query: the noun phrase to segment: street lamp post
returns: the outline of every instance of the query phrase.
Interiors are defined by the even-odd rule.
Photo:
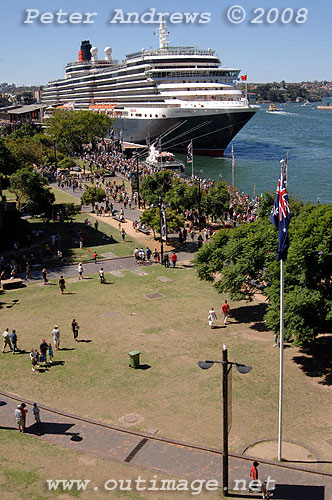
[[[222,383],[223,405],[223,454],[222,467],[223,471],[222,478],[222,487],[224,496],[228,496],[229,471],[228,460],[228,432],[229,434],[228,425],[228,375],[230,372],[233,365],[235,365],[239,373],[245,374],[251,371],[252,367],[239,363],[228,361],[227,347],[224,343],[222,351],[222,361],[216,361],[206,360],[205,362],[199,361],[198,364],[200,368],[205,370],[210,368],[215,363],[222,363]]]

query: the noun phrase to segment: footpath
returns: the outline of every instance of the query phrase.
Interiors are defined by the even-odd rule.
[[[191,480],[197,479],[206,480],[215,479],[221,484],[222,456],[221,451],[159,437],[105,424],[40,405],[42,426],[41,433],[32,421],[32,402],[26,401],[28,411],[27,433],[47,442],[108,460],[122,463],[139,468],[161,473],[177,478]],[[257,459],[260,464],[259,470],[261,479],[270,477],[276,485],[272,498],[282,500],[332,500],[332,474],[306,469],[283,463],[276,463]],[[254,458],[232,454],[229,458],[229,488],[233,491],[236,481],[244,480],[248,486],[250,466]],[[0,391],[0,426],[16,432],[14,410],[22,400],[16,396]],[[232,496],[242,494],[244,498],[261,498],[260,494],[237,491]],[[242,488],[242,484],[238,482],[238,488]]]

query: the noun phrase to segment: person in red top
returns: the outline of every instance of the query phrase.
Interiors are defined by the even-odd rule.
[[[255,484],[254,486],[253,481],[258,481],[258,471],[257,466],[258,468],[259,463],[255,461],[252,466],[251,470],[250,471],[250,477],[252,478],[251,485],[248,490],[251,491],[256,491]]]
[[[172,265],[173,268],[175,268],[177,260],[177,257],[174,251],[171,257]]]
[[[229,315],[230,307],[226,299],[225,302],[222,304],[221,309],[224,316],[224,325],[227,325],[227,320]]]

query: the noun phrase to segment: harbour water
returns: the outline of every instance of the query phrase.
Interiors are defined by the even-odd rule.
[[[268,105],[261,105],[261,109],[235,138],[233,142],[235,158],[235,184],[239,189],[250,195],[259,194],[267,190],[273,192],[276,187],[281,159],[285,158],[287,152],[289,157],[288,178],[288,191],[290,195],[315,203],[319,197],[321,203],[332,203],[332,110],[317,110],[318,103],[306,106],[294,103],[277,105],[283,113],[268,113]],[[224,158],[211,158],[194,156],[194,174],[202,177],[214,179],[223,178],[228,184],[232,184],[232,171],[231,146],[227,147]],[[191,165],[187,163],[187,173],[191,175]],[[180,156],[185,162],[185,156]]]

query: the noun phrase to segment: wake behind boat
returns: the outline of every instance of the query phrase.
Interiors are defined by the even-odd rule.
[[[222,67],[220,59],[213,50],[194,47],[169,47],[167,39],[168,33],[162,19],[159,30],[159,48],[155,50],[145,50],[127,55],[123,62],[112,60],[112,51],[110,47],[104,48],[105,56],[103,60],[98,59],[98,50],[87,41],[83,40],[77,61],[68,64],[65,69],[65,78],[51,82],[43,90],[42,101],[52,106],[68,109],[83,109],[98,113],[105,113],[114,119],[115,132],[121,140],[145,145],[148,135],[152,143],[161,136],[165,148],[169,150],[185,152],[190,141],[194,142],[195,154],[222,156],[226,147],[234,137],[254,115],[260,107],[250,105],[247,97],[238,86],[240,69]]]

